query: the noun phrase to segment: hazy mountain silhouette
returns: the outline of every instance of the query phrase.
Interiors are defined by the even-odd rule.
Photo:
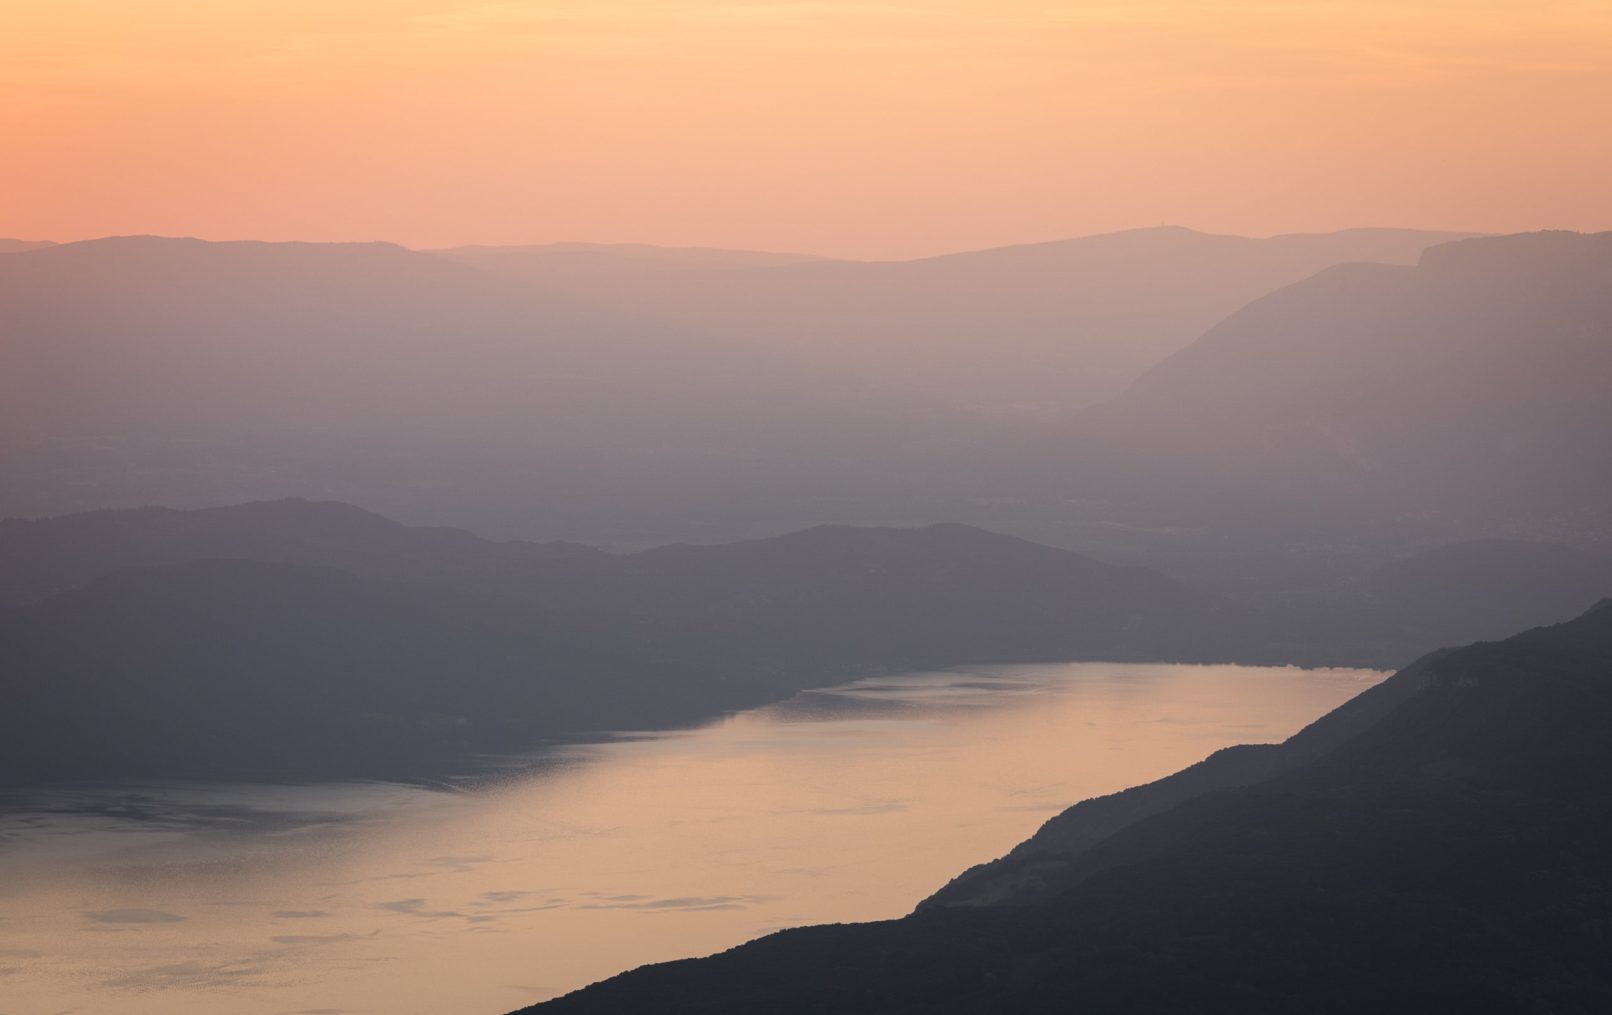
[[[51,241],[30,241],[14,239],[0,238],[0,254],[20,252],[37,249],[54,245]]]
[[[409,521],[444,520],[490,532],[635,546],[778,533],[822,521],[966,519],[996,527],[1024,515],[1072,514],[1065,483],[1080,478],[1080,500],[1136,486],[1130,472],[1110,478],[1086,456],[1069,468],[1033,439],[1046,422],[999,412],[1009,401],[1064,411],[1133,375],[1248,299],[1344,259],[1409,260],[1445,235],[1384,230],[1253,240],[1165,228],[902,262],[860,263],[745,252],[578,245],[421,253],[386,244],[265,244],[127,237],[59,245],[5,256],[0,282],[0,468],[15,480],[0,490],[0,515],[35,515],[154,503],[192,506],[296,495],[360,502]],[[1056,524],[1021,529],[1049,539]]]
[[[1272,628],[1288,630],[1296,644],[1350,645],[1387,663],[1412,658],[1442,645],[1503,638],[1562,616],[1574,615],[1603,598],[1612,597],[1612,560],[1562,544],[1511,540],[1482,540],[1443,545],[1404,556],[1373,568],[1356,578],[1300,594],[1289,595],[1272,604]]]
[[[360,500],[409,517],[464,520],[502,531],[554,531],[594,524],[618,534],[657,519],[676,533],[700,507],[738,501],[752,518],[768,504],[834,497],[850,475],[889,476],[898,464],[921,477],[923,459],[969,446],[966,422],[933,406],[871,392],[770,351],[700,337],[569,296],[506,280],[449,259],[384,244],[264,244],[126,237],[62,245],[5,256],[0,274],[0,464],[13,479],[0,494],[0,514],[26,515],[145,503],[216,503],[297,494]]]
[[[0,616],[0,673],[13,706],[7,771],[24,778],[158,771],[173,775],[239,768],[355,774],[534,744],[545,735],[684,723],[869,673],[975,662],[1168,658],[1217,661],[1253,649],[1249,624],[1234,608],[1143,569],[1119,567],[958,524],[909,529],[819,528],[767,540],[616,555],[564,544],[491,543],[455,530],[408,528],[345,505],[288,501],[191,512],[145,509],[0,524],[0,557],[10,578]]]
[[[607,244],[572,242],[521,246],[498,246],[476,245],[432,251],[516,279],[538,283],[546,287],[579,290],[594,296],[609,295],[591,286],[635,281],[647,274],[768,267],[825,260],[811,255],[698,247],[669,247],[631,243]]]
[[[609,342],[613,324],[556,301],[514,295],[481,273],[386,244],[299,244],[221,243],[151,237],[121,237],[52,247],[7,258],[0,269],[6,344],[5,431],[57,435],[249,433],[280,430],[320,433],[332,425],[429,430],[448,411],[459,426],[484,431],[486,423],[462,401],[472,394],[488,401],[488,412],[515,394],[533,395],[550,371],[571,369],[588,341]],[[489,367],[504,371],[503,388],[490,387]]]
[[[496,594],[516,590],[536,573],[531,565],[537,561],[606,560],[609,554],[572,543],[489,542],[459,528],[407,526],[349,504],[291,499],[191,510],[152,508],[95,511],[49,518],[0,520],[0,605],[21,605],[78,588],[120,570],[223,558],[338,568],[366,578],[438,585],[463,591]]]
[[[910,669],[996,659],[1068,659],[1077,648],[1091,658],[1223,658],[1253,649],[1246,619],[1232,606],[1195,592],[1156,572],[1105,564],[1084,556],[963,525],[942,524],[913,529],[825,526],[776,538],[712,546],[672,546],[628,556],[622,574],[606,585],[609,611],[637,616],[639,630],[700,631],[725,654],[740,651],[769,668],[797,666],[801,660],[819,660],[825,668],[858,657],[891,668]]]
[[[1119,817],[1111,834],[1091,824],[1084,844],[1073,834],[1054,884],[1035,879],[1027,904],[929,908],[902,921],[784,931],[714,957],[644,967],[530,1011],[809,1012],[1147,1011],[1598,1010],[1612,1003],[1612,969],[1604,960],[1612,911],[1612,864],[1604,846],[1612,832],[1612,747],[1604,733],[1612,708],[1612,602],[1605,601],[1575,621],[1427,658],[1289,741],[1261,752],[1272,762],[1263,778],[1225,789],[1210,780],[1165,809]],[[1080,805],[1046,826],[1073,832],[1100,802]],[[1005,899],[1025,902],[1008,880]]]
[[[1604,598],[1612,598],[1612,561],[1565,545],[1514,540],[1487,540],[1446,545],[1411,555],[1375,569],[1364,582],[1360,593],[1381,611],[1416,614],[1422,624],[1439,623],[1443,643],[1452,644],[1492,637],[1495,630],[1509,627],[1519,631],[1547,623],[1551,618],[1576,614]]]
[[[1612,439],[1612,367],[1612,234],[1539,233],[1466,240],[1430,248],[1416,267],[1357,264],[1335,267],[1253,302],[1144,375],[1127,392],[1083,417],[1074,440],[1082,448],[1070,473],[1123,501],[1180,517],[1258,525],[1295,521],[1339,531],[1371,527],[1495,535],[1509,533],[1595,544],[1612,532],[1612,471],[1602,467]]]
[[[1093,321],[1081,300],[1151,316],[1178,305],[1161,287],[1225,297],[1228,277],[1265,279],[1341,255],[1410,256],[1433,236],[1375,232],[1249,240],[1173,230],[1146,231],[884,265],[821,261],[709,269],[705,252],[560,248],[541,256],[622,263],[707,315],[708,336],[643,300],[523,282],[449,257],[382,245],[224,244],[128,237],[6,255],[0,274],[0,456],[0,515],[42,515],[106,506],[222,504],[291,494],[364,503],[406,521],[445,521],[485,531],[629,547],[774,534],[821,522],[960,520],[1167,571],[1221,592],[1305,587],[1319,552],[1378,556],[1440,541],[1501,536],[1559,540],[1594,550],[1612,546],[1607,470],[1597,467],[1610,436],[1606,237],[1550,233],[1468,240],[1432,247],[1419,265],[1338,265],[1241,308],[1107,403],[1056,425],[967,411],[926,381],[898,391],[855,364],[833,363],[839,348],[898,350],[891,368],[910,378],[946,365],[945,343],[1054,387],[1085,368],[1057,358],[1080,346],[1049,321]],[[976,298],[1005,324],[1049,341],[1045,357],[1006,334],[985,340],[975,311],[949,304]],[[745,322],[790,330],[841,312],[862,319],[832,326],[833,340],[773,339]],[[888,326],[911,343],[861,341],[855,328]],[[955,375],[984,392],[987,363]],[[696,280],[722,276],[732,299]],[[929,308],[929,317],[906,315],[899,300]]]
[[[0,267],[6,363],[6,432],[73,435],[253,433],[400,432],[427,437],[449,426],[460,436],[505,437],[505,427],[603,422],[583,415],[589,397],[630,396],[651,401],[690,397],[689,386],[733,399],[736,383],[758,384],[769,397],[786,397],[785,379],[810,387],[796,365],[740,353],[664,327],[647,336],[639,322],[559,294],[518,287],[452,261],[386,244],[219,243],[151,237],[124,237],[54,246],[9,257]],[[665,418],[664,428],[709,426],[708,420]],[[623,418],[639,407],[627,401],[611,407]]]
[[[629,305],[646,318],[679,328],[727,336],[742,344],[789,350],[890,390],[915,390],[955,399],[978,408],[1059,413],[1109,394],[1246,302],[1340,262],[1413,263],[1424,248],[1462,234],[1376,229],[1254,239],[1163,227],[894,262],[864,262],[725,252],[671,251],[652,255],[637,247],[470,248],[443,253],[492,270],[612,305]]]
[[[890,529],[826,526],[770,539],[614,554],[574,543],[496,542],[453,528],[407,526],[351,505],[291,499],[194,510],[144,508],[0,521],[0,604],[27,604],[127,568],[227,559],[335,567],[368,579],[407,582],[518,600],[574,624],[655,630],[673,642],[687,629],[763,657],[803,662],[823,654],[842,662],[867,636],[873,661],[895,666],[894,643],[906,639],[901,656],[915,665],[1001,658],[1058,658],[1062,650],[1246,661],[1395,667],[1443,643],[1504,637],[1612,593],[1612,569],[1603,559],[1558,544],[1476,543],[1438,548],[1306,591],[1244,601],[1200,595],[1146,568],[1109,566],[1080,554],[959,525]],[[1098,630],[1127,626],[1128,641],[1102,641]],[[838,632],[830,647],[814,633],[812,618]],[[1079,589],[1102,591],[1091,603],[1074,597]],[[1136,616],[1120,625],[1119,614],[1134,607]]]
[[[532,611],[514,604],[426,587],[367,581],[334,569],[240,561],[203,561],[119,573],[33,606],[0,609],[0,646],[8,701],[0,750],[8,783],[72,777],[118,778],[154,774],[203,776],[223,771],[296,772],[377,775],[476,747],[511,749],[530,745],[544,734],[601,718],[598,665],[612,646],[593,643],[585,651]],[[624,682],[637,675],[631,666],[610,668]]]

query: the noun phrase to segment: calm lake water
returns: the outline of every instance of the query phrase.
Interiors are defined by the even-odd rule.
[[[1277,741],[1382,678],[1372,671],[1084,663],[996,667],[865,680],[730,717],[694,730],[628,737],[548,752],[507,777],[457,792],[358,782],[297,786],[170,784],[96,788],[0,799],[0,1015],[333,1015],[349,1013],[496,1015],[646,962],[710,953],[783,926],[898,917],[966,866],[1001,854],[1069,803],[1163,776],[1231,743]]]

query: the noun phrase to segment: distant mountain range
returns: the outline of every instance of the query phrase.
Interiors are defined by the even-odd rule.
[[[745,514],[832,497],[903,462],[911,473],[944,474],[937,458],[977,441],[971,420],[947,408],[886,393],[875,395],[830,372],[765,350],[642,322],[626,304],[603,307],[563,293],[536,290],[449,259],[384,244],[262,244],[124,237],[0,255],[0,462],[10,481],[0,491],[0,515],[28,515],[149,503],[202,504],[301,494],[360,500],[412,518],[448,518],[496,531],[571,531],[597,538],[630,537],[639,525],[686,532],[741,491]]]
[[[634,1011],[903,1013],[1104,1011],[1309,1012],[1469,1010],[1502,1011],[1596,1011],[1612,1005],[1612,967],[1605,962],[1612,916],[1612,755],[1604,729],[1612,717],[1612,600],[1571,622],[1427,657],[1278,746],[1231,749],[1159,783],[1075,806],[1002,861],[968,873],[903,921],[787,930],[713,957],[645,967],[525,1011],[565,1013]]]
[[[1612,560],[1562,544],[1513,540],[1478,540],[1441,545],[1393,559],[1344,580],[1263,603],[1274,629],[1287,631],[1295,644],[1349,645],[1386,665],[1396,665],[1439,647],[1499,638],[1580,613],[1599,600],[1612,597]]]
[[[757,268],[828,260],[810,255],[703,247],[670,247],[632,243],[612,243],[563,242],[537,245],[473,245],[432,251],[494,272],[541,285],[584,289],[595,284],[609,284],[607,280],[636,279],[647,273]]]
[[[1148,372],[1120,396],[1084,415],[1065,435],[1077,451],[1064,465],[1067,475],[1148,512],[1225,524],[1300,525],[1335,531],[1392,530],[1498,535],[1523,533],[1594,544],[1612,535],[1612,470],[1601,467],[1612,435],[1612,234],[1538,233],[1466,240],[1429,249],[1416,266],[1352,264],[1335,267],[1251,303]]]
[[[1448,241],[1415,253],[1438,236],[1375,231],[1251,241],[1164,228],[910,262],[859,264],[746,252],[577,246],[421,253],[387,245],[221,244],[139,237],[0,254],[0,517],[157,503],[192,506],[301,495],[366,504],[408,522],[443,521],[484,532],[625,548],[778,534],[825,522],[905,525],[952,519],[1167,572],[1224,595],[1300,596],[1389,556],[1442,543],[1505,537],[1612,553],[1612,490],[1601,460],[1612,441],[1612,247],[1607,234],[1542,233]],[[1060,420],[984,407],[993,368],[1011,391],[1060,388],[1103,362],[1092,335],[1123,335],[1124,350],[1152,348],[1137,329],[1201,314],[1227,315],[1196,341],[1178,330],[1125,390],[1081,411],[1071,392]],[[858,357],[867,353],[913,383],[895,383]],[[956,367],[956,387],[921,379]]]
[[[725,337],[738,344],[778,349],[886,390],[915,391],[985,410],[1057,415],[1114,394],[1149,366],[1190,343],[1213,324],[1250,301],[1335,264],[1362,261],[1412,265],[1425,248],[1467,235],[1382,228],[1256,239],[1163,227],[894,262],[861,262],[739,252],[566,244],[547,247],[460,249],[443,253],[532,285],[623,307],[663,327]]]
[[[694,418],[697,397],[727,408],[737,400],[738,388],[791,405],[823,395],[800,365],[665,328],[649,332],[633,317],[552,292],[535,292],[450,260],[385,244],[218,243],[151,237],[124,237],[44,247],[0,257],[0,325],[6,333],[3,432],[34,437],[203,439],[226,433],[288,440],[300,436],[510,441],[512,427],[591,426],[587,440],[609,449],[611,419],[625,426],[653,409],[660,429],[708,430],[722,415]],[[592,399],[616,398],[609,414]]]
[[[0,489],[0,517],[161,503],[191,506],[297,495],[358,501],[415,522],[440,519],[502,534],[638,545],[772,534],[827,520],[916,522],[961,517],[991,524],[1039,496],[1040,464],[1010,469],[1048,421],[1113,391],[1247,301],[1345,260],[1407,263],[1451,235],[1378,229],[1261,240],[1160,228],[903,262],[860,263],[751,252],[570,244],[421,253],[385,244],[263,244],[125,236],[0,254],[0,467],[14,480]]]

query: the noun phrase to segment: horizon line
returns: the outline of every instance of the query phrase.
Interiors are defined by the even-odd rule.
[[[980,247],[970,247],[904,257],[858,257],[761,247],[660,243],[641,241],[558,240],[541,242],[471,243],[444,246],[426,245],[416,246],[386,238],[331,240],[280,239],[270,240],[253,237],[216,238],[193,235],[146,232],[105,234],[68,240],[32,239],[0,235],[0,241],[28,244],[37,249],[123,239],[157,239],[221,244],[252,243],[271,245],[301,244],[339,246],[386,245],[421,253],[439,253],[480,249],[487,250],[551,249],[559,248],[638,249],[797,257],[805,261],[872,263],[902,263],[1012,249],[1046,246],[1143,233],[1178,232],[1210,237],[1260,241],[1374,232],[1441,234],[1457,239],[1517,233],[1380,225],[1343,227],[1329,230],[1297,230],[1258,235],[1210,230],[1170,223],[1150,226],[1138,226],[1038,240],[1027,240]],[[1549,226],[1520,232],[1558,231]],[[1564,229],[1569,232],[1599,232],[1595,230]]]

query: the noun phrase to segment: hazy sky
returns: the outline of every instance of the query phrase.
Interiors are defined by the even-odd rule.
[[[1167,223],[1249,234],[1381,224],[1475,229],[1612,228],[1612,0],[1176,0],[911,0],[907,2],[703,2],[688,0],[0,0],[0,236],[65,239],[133,232],[275,239],[391,239],[417,246],[575,239],[757,247],[871,257],[902,256]]]

